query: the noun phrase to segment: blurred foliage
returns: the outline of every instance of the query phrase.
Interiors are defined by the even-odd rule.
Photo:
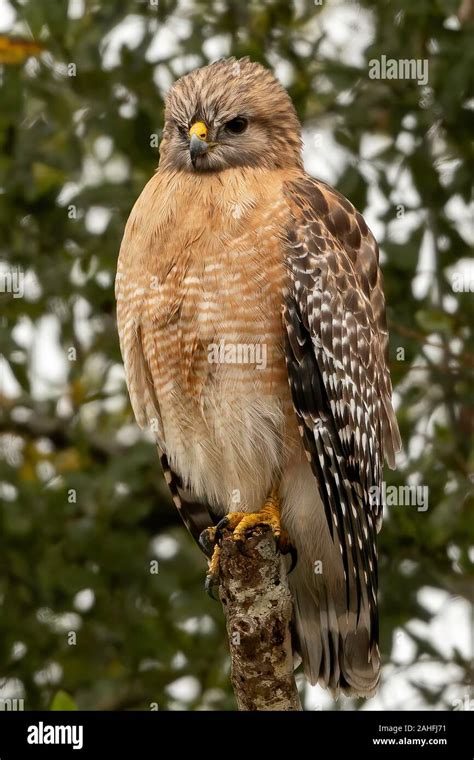
[[[464,652],[444,653],[441,645],[404,627],[414,618],[429,622],[432,613],[420,604],[419,589],[430,586],[473,603],[472,461],[472,291],[452,287],[471,251],[452,210],[472,204],[474,59],[472,3],[455,0],[373,0],[339,5],[340,17],[352,10],[353,36],[335,48],[328,43],[329,16],[337,3],[278,0],[169,1],[111,0],[9,0],[16,16],[11,35],[35,42],[34,55],[0,67],[0,254],[4,264],[0,273],[25,272],[25,297],[1,293],[3,374],[16,379],[17,393],[2,396],[0,480],[4,485],[0,521],[0,676],[12,694],[25,697],[25,708],[142,709],[234,709],[221,610],[202,591],[205,562],[179,522],[163,485],[154,445],[136,434],[123,382],[114,313],[113,280],[120,239],[130,208],[158,162],[156,140],[162,124],[164,91],[177,76],[212,59],[219,44],[225,54],[244,55],[285,72],[289,90],[307,131],[326,124],[347,160],[334,184],[363,211],[378,196],[379,230],[391,330],[391,365],[405,450],[399,470],[387,474],[389,484],[418,483],[430,487],[427,512],[410,507],[389,507],[380,541],[381,645],[387,663],[401,628],[413,644],[412,661],[455,662],[457,669],[434,690],[415,682],[424,704],[452,706],[452,698],[470,690],[472,667]],[[67,378],[38,392],[35,362],[39,328],[45,323],[55,328]],[[383,56],[429,60],[429,84],[423,87],[411,80],[373,80],[368,76],[369,60]],[[358,62],[351,60],[347,50],[367,37]],[[419,251],[425,243],[432,247],[430,274]],[[367,155],[367,136],[376,137],[377,150]],[[123,23],[120,46],[110,33]]]

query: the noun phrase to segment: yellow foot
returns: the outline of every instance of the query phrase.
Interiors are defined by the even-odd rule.
[[[244,541],[247,533],[258,526],[270,526],[278,545],[282,531],[280,520],[280,500],[276,489],[273,489],[270,495],[266,500],[260,511],[253,513],[232,513],[228,516],[231,529],[233,529],[233,538],[236,542],[240,543]]]
[[[259,526],[269,526],[276,540],[277,546],[282,554],[290,553],[292,560],[290,571],[296,566],[296,550],[292,545],[286,531],[281,528],[280,515],[280,498],[278,494],[278,489],[274,488],[260,510],[256,513],[236,512],[230,513],[217,524],[214,539],[218,545],[222,537],[222,531],[227,530],[232,531],[232,538],[242,549],[248,532]]]
[[[236,512],[230,513],[216,525],[203,531],[199,539],[199,543],[210,559],[205,585],[206,590],[214,599],[218,599],[217,591],[220,584],[220,544],[224,531],[232,531],[232,537],[242,552],[248,533],[260,526],[270,526],[278,548],[282,554],[291,554],[291,564],[289,572],[293,570],[296,565],[297,559],[296,549],[291,543],[287,532],[281,528],[280,513],[280,498],[278,494],[278,489],[274,488],[260,510],[256,513]]]
[[[220,585],[219,562],[220,554],[221,550],[219,546],[215,545],[209,564],[207,576],[206,574],[205,588],[211,597],[217,600],[218,596],[216,593]]]

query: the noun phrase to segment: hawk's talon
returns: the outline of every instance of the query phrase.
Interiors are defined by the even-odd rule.
[[[288,575],[294,570],[297,564],[298,559],[298,555],[296,547],[290,542],[288,536],[284,540],[279,542],[278,547],[279,550],[282,555],[290,554],[291,562],[290,567],[287,572]]]
[[[216,541],[220,541],[224,530],[232,530],[232,537],[241,552],[245,554],[243,547],[245,546],[247,533],[260,526],[271,528],[277,548],[282,554],[289,553],[294,557],[294,551],[287,534],[281,527],[280,518],[280,500],[277,489],[273,489],[260,510],[254,513],[240,512],[231,512],[218,523],[216,530]],[[296,564],[292,561],[292,568]]]
[[[280,520],[280,500],[277,489],[273,489],[271,493],[260,510],[254,513],[230,513],[231,522],[235,523],[233,534],[234,541],[245,541],[246,533],[259,526],[267,526],[271,528],[277,547],[282,532]]]
[[[220,584],[219,579],[212,575],[208,573],[205,580],[205,589],[209,596],[215,601],[219,601],[218,589]]]
[[[291,544],[290,543],[289,551],[288,549],[291,558],[291,562],[290,567],[288,571],[288,575],[289,574],[294,570],[297,565],[298,559],[298,553],[296,547]]]
[[[281,528],[280,517],[280,500],[277,489],[273,489],[260,511],[254,513],[240,512],[231,512],[221,519],[214,528],[205,529],[199,539],[202,548],[208,545],[209,540],[213,540],[214,550],[206,583],[206,589],[210,591],[212,584],[212,576],[218,574],[218,559],[215,552],[219,549],[225,532],[232,532],[232,538],[239,552],[245,556],[249,556],[245,549],[247,533],[260,526],[269,527],[275,540],[276,549],[283,555],[290,554],[291,562],[289,573],[295,568],[297,561],[297,554],[296,549],[291,543],[287,532]]]
[[[217,535],[216,527],[212,526],[207,528],[202,531],[198,539],[200,547],[208,558],[211,559],[213,554],[214,549],[218,542],[216,537]]]
[[[221,549],[218,545],[215,545],[209,565],[209,567],[205,582],[205,589],[212,598],[217,601],[219,600],[219,596],[214,593],[216,589],[219,590],[220,582],[219,562]]]
[[[219,546],[223,538],[223,534],[225,530],[229,530],[234,531],[239,523],[246,515],[246,513],[238,512],[228,514],[218,522],[215,528],[215,544]]]
[[[291,558],[291,564],[289,569],[288,574],[292,572],[296,566],[298,557],[297,556],[297,550],[295,546],[291,543],[288,533],[283,529],[281,533],[277,542],[277,547],[281,554],[285,555],[289,554]]]
[[[223,532],[227,526],[228,522],[227,516],[220,520],[217,524],[215,528],[215,544],[218,545],[221,543],[223,536]]]

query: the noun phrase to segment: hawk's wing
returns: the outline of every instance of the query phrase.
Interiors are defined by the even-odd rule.
[[[284,186],[293,220],[287,233],[286,261],[289,277],[284,299],[284,321],[286,329],[286,360],[294,405],[305,449],[319,488],[331,536],[338,539],[344,568],[347,607],[360,615],[361,605],[370,610],[372,636],[377,636],[376,603],[377,582],[376,533],[381,523],[381,505],[371,488],[382,486],[383,455],[393,467],[395,453],[400,447],[400,437],[391,402],[391,384],[387,364],[388,339],[381,275],[378,264],[378,247],[362,217],[345,198],[325,184],[307,177]]]
[[[171,469],[165,452],[165,442],[159,403],[156,394],[151,370],[147,362],[143,345],[144,338],[141,327],[134,317],[133,300],[119,268],[116,279],[117,318],[121,352],[123,358],[126,380],[132,407],[137,423],[142,429],[152,429],[156,440],[165,479],[182,520],[193,537],[198,543],[201,532],[212,525],[217,521],[207,505],[196,501],[183,489],[180,477]]]

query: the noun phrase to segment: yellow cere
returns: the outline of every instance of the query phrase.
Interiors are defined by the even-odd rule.
[[[189,131],[189,137],[195,135],[202,140],[206,140],[208,133],[208,129],[205,123],[201,122],[195,122],[191,127]]]

